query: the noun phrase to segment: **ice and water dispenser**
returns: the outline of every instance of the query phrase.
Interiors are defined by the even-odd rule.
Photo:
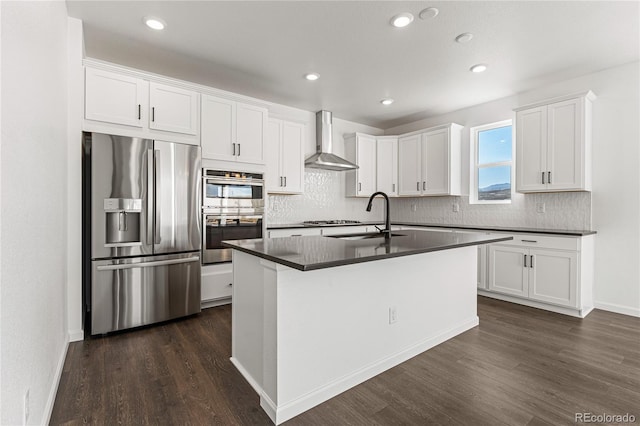
[[[104,210],[106,217],[106,230],[105,247],[133,246],[142,244],[141,226],[142,204],[142,199],[109,198],[104,200]]]

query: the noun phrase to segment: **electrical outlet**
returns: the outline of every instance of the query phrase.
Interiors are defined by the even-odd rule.
[[[397,322],[397,310],[395,306],[389,308],[389,324],[393,324]]]
[[[452,211],[456,213],[459,212],[460,208],[459,203],[453,203],[452,206]]]
[[[27,425],[29,417],[30,413],[29,400],[30,390],[28,389],[25,394],[23,400],[23,424]]]
[[[539,213],[545,213],[546,209],[545,203],[536,203],[536,212]]]
[[[415,204],[411,204],[411,210],[412,212],[416,212],[417,209],[417,205]]]

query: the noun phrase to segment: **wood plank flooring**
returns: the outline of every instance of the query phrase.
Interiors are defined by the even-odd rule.
[[[640,424],[640,319],[596,310],[584,320],[482,297],[478,297],[479,326],[412,359],[290,420],[286,425],[552,425],[575,424],[575,413],[612,414],[632,413]],[[51,420],[53,425],[98,424],[151,425],[272,425],[259,405],[259,398],[229,361],[231,350],[231,306],[206,309],[197,316],[153,327],[70,344]]]

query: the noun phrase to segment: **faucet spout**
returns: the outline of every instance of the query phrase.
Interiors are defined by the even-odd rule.
[[[384,230],[379,231],[385,234],[385,239],[391,239],[390,212],[390,208],[389,199],[386,193],[378,191],[374,193],[370,196],[366,209],[367,213],[371,211],[373,199],[378,195],[382,196],[385,200],[385,226]]]

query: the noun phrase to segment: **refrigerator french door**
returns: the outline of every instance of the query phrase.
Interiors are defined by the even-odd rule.
[[[85,316],[85,335],[101,334],[154,323],[200,312],[200,251],[201,245],[200,200],[201,177],[200,148],[196,146],[94,133],[85,133],[83,144],[84,153],[83,170],[83,250],[84,256],[83,269]]]

